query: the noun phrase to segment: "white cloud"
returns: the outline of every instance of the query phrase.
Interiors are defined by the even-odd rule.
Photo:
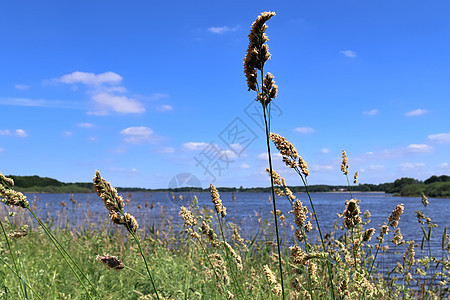
[[[356,57],[357,55],[357,53],[351,50],[343,50],[338,52],[340,53],[347,57],[352,58]]]
[[[120,96],[112,94],[106,93],[95,94],[92,98],[97,105],[101,108],[98,111],[90,112],[90,114],[102,115],[106,114],[110,110],[120,113],[142,113],[146,111],[142,104],[133,98],[129,98],[125,96]]]
[[[327,148],[323,148],[319,151],[324,154],[327,154],[331,151]]]
[[[171,111],[173,110],[173,107],[170,105],[162,105],[158,107],[157,110],[162,112]]]
[[[128,90],[125,87],[121,86],[111,86],[109,87],[103,87],[100,89],[104,92],[111,93],[124,93]]]
[[[170,154],[175,152],[175,149],[171,147],[163,147],[165,148],[161,148],[157,151],[160,153],[166,154]]]
[[[3,148],[0,148],[0,152],[3,152],[4,151]]]
[[[112,111],[125,114],[132,113],[141,113],[145,112],[145,108],[142,103],[133,98],[122,95],[128,90],[120,84],[123,78],[118,73],[111,72],[97,73],[99,74],[77,71],[51,80],[50,81],[73,85],[71,86],[76,88],[75,84],[80,83],[88,86],[87,92],[96,106],[94,110],[88,111],[88,114],[100,116],[101,115],[107,115]]]
[[[224,26],[220,27],[212,27],[208,28],[208,32],[209,31],[216,34],[222,34],[230,30],[231,29],[227,26]]]
[[[410,171],[414,169],[422,168],[426,165],[423,163],[403,163],[399,165],[400,170],[403,171]]]
[[[28,85],[24,84],[16,84],[15,83],[14,88],[21,90],[25,90],[30,88]]]
[[[376,115],[380,112],[379,111],[378,109],[374,109],[367,111],[363,111],[363,114],[366,115]]]
[[[53,100],[38,99],[20,98],[2,98],[0,101],[0,105],[16,106],[39,107],[53,107],[58,108],[79,109],[83,105],[76,102],[72,102]]]
[[[90,128],[94,127],[94,124],[90,123],[80,123],[79,122],[78,127],[85,128]]]
[[[116,173],[124,174],[130,176],[136,176],[138,172],[138,169],[134,168],[129,169],[118,167],[110,167],[109,170]]]
[[[202,142],[188,142],[183,144],[183,148],[187,149],[188,150],[199,150],[204,148],[209,144]]]
[[[226,158],[230,159],[237,158],[238,156],[234,151],[230,150],[221,150],[222,156],[223,154]],[[216,148],[219,149],[221,148]]]
[[[212,27],[208,28],[208,31],[215,34],[223,34],[230,31],[233,32],[237,30],[238,30],[239,26],[231,27],[231,28],[227,26],[223,26],[219,27]]]
[[[419,116],[424,114],[427,113],[427,110],[423,109],[415,109],[417,110],[413,110],[405,113],[405,116],[411,117],[414,116]]]
[[[125,129],[120,132],[124,137],[124,141],[130,143],[136,144],[150,141],[152,138],[153,130],[147,127],[143,126],[139,127],[129,127]]]
[[[71,136],[74,134],[72,132],[68,131],[67,131],[63,134],[67,136]]]
[[[15,134],[16,135],[20,137],[27,137],[27,132],[26,134],[25,130],[21,129],[16,129]]]
[[[311,171],[320,172],[326,172],[334,170],[336,166],[328,165],[324,165],[316,164],[318,165],[313,165],[310,167]]]
[[[250,165],[243,163],[239,166],[241,167],[239,168],[246,169],[250,168]]]
[[[300,128],[295,128],[294,130],[299,133],[306,134],[315,132],[315,130],[313,128],[309,127],[298,127]]]
[[[72,73],[64,75],[59,78],[53,80],[59,82],[63,83],[68,84],[82,83],[88,85],[101,85],[106,83],[109,84],[117,84],[121,82],[123,78],[119,75],[113,72],[98,73],[99,74],[76,71]]]
[[[434,148],[430,146],[425,144],[411,144],[407,146],[407,151],[412,152],[422,153],[427,152],[429,152]]]
[[[98,141],[97,140],[97,138],[95,137],[89,137],[89,139],[88,140],[92,142]]]
[[[263,160],[268,160],[268,154],[267,152],[263,152],[258,155],[257,156],[258,159]],[[275,157],[282,159],[282,155],[279,153],[272,153],[272,156]]]
[[[16,129],[14,133],[14,135],[21,137],[27,137],[27,134],[25,130],[21,129]],[[0,130],[0,135],[7,136],[8,136],[12,135],[11,131],[7,129],[3,130]]]
[[[429,139],[436,142],[442,143],[446,143],[450,142],[450,133],[441,133],[437,134],[432,134],[428,136],[428,140]]]
[[[150,100],[157,100],[165,98],[168,98],[169,96],[168,94],[162,93],[155,93],[151,95],[152,96],[146,97]]]
[[[445,170],[450,170],[450,163],[446,162],[442,163],[438,166],[441,168]]]
[[[385,166],[383,165],[378,164],[376,165],[370,165],[368,168],[369,171],[380,172],[378,171],[383,171],[385,168]]]

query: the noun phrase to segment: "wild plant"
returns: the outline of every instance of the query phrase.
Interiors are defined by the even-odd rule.
[[[154,290],[157,299],[160,299],[155,283],[155,282],[149,267],[141,245],[140,240],[137,234],[137,230],[139,226],[135,218],[131,214],[124,212],[124,201],[122,197],[118,195],[117,191],[110,183],[103,179],[97,170],[93,179],[94,187],[97,194],[103,201],[105,206],[109,213],[111,221],[116,224],[123,225],[132,236],[138,248],[140,254],[144,262],[147,272],[149,278]]]
[[[265,32],[267,28],[266,22],[276,14],[273,12],[263,12],[255,21],[252,25],[249,36],[249,43],[246,56],[244,62],[244,71],[247,79],[248,91],[252,90],[256,92],[256,101],[260,102],[262,109],[264,118],[268,158],[270,174],[273,172],[271,152],[269,139],[270,129],[270,115],[271,101],[276,98],[278,87],[275,83],[273,75],[269,72],[264,75],[264,67],[267,60],[269,60],[271,55],[267,44],[268,38]],[[279,272],[282,298],[285,299],[285,291],[283,279],[283,273],[281,249],[277,216],[275,212],[274,217],[275,230],[278,255]],[[277,212],[273,178],[271,177],[271,191],[272,195],[273,211]]]
[[[19,207],[27,210],[39,224],[72,271],[83,287],[87,295],[91,300],[93,297],[86,286],[82,278],[88,282],[92,290],[96,295],[100,297],[100,295],[93,283],[89,279],[70,255],[64,248],[58,240],[48,228],[35,213],[31,208],[25,196],[21,193],[14,190],[14,181],[10,178],[5,177],[4,175],[0,173],[0,199],[5,205]],[[17,266],[17,260],[14,256],[8,237],[3,227],[3,223],[1,223],[3,232],[10,252],[13,259],[14,267],[14,274],[20,277],[23,283],[23,295],[27,298],[25,286],[29,286],[26,283]],[[30,286],[30,290],[34,292],[34,291]]]

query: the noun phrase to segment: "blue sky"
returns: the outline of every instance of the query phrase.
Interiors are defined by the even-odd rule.
[[[255,110],[254,93],[248,92],[243,71],[243,61],[248,44],[247,35],[256,16],[263,11],[275,11],[277,15],[268,22],[269,47],[272,57],[264,69],[273,73],[280,92],[274,103],[272,130],[291,141],[310,167],[310,184],[346,184],[345,178],[340,172],[341,150],[345,149],[349,155],[350,172],[359,171],[361,184],[387,182],[404,176],[425,179],[431,175],[450,174],[450,55],[450,2],[446,1],[382,1],[199,1],[195,2],[177,1],[12,1],[2,4],[0,11],[0,110],[0,172],[5,174],[46,176],[69,182],[90,181],[97,169],[115,186],[167,187],[173,177],[181,173],[193,174],[205,187],[211,182],[218,186],[268,186],[264,133]],[[289,185],[300,185],[299,179],[275,156],[275,169],[285,177]]]

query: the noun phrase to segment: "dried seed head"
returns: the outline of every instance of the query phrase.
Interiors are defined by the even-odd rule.
[[[369,228],[371,229],[367,229],[364,233],[363,237],[363,241],[370,241],[371,238],[375,231],[375,229],[373,228]]]
[[[345,174],[343,175],[347,175],[348,173],[348,160],[347,155],[345,150],[342,150],[342,156],[341,171]]]
[[[270,133],[270,138],[274,143],[277,149],[280,153],[282,155],[291,158],[292,160],[296,160],[298,158],[298,154],[296,148],[288,141],[283,137],[275,133]]]
[[[11,178],[5,177],[1,172],[0,174],[0,184],[5,186],[5,188],[13,188],[14,186],[14,180]]]
[[[208,240],[209,239],[212,246],[215,247],[219,245],[219,243],[217,239],[217,236],[207,223],[204,221],[203,220],[201,227],[202,230],[202,234],[204,234],[208,236]]]
[[[390,228],[386,225],[382,225],[380,228],[380,233],[379,237],[377,237],[378,240],[381,245],[384,241],[384,236],[388,233],[389,229]]]
[[[127,225],[126,227],[129,232],[131,232],[135,233],[137,230],[139,226],[135,218],[131,214],[127,213],[124,214],[126,224]]]
[[[268,265],[264,265],[264,272],[269,283],[269,284],[273,285],[277,284],[277,280],[275,275],[269,267]]]
[[[226,215],[226,208],[224,207],[220,198],[220,196],[217,189],[214,185],[210,184],[210,192],[212,200],[212,201],[214,204],[215,209],[217,213],[223,217],[227,216]]]
[[[361,222],[361,219],[359,215],[360,211],[360,209],[358,203],[359,201],[355,199],[350,199],[352,200],[346,201],[346,207],[343,213],[344,221],[343,219],[343,224],[345,228],[350,229],[355,226]]]
[[[179,214],[184,221],[184,227],[191,227],[197,224],[197,219],[193,216],[192,212],[185,207],[181,205]]]
[[[236,253],[232,246],[225,241],[223,243],[225,247],[229,252],[234,259],[236,260],[236,264],[238,269],[241,270],[243,269],[242,260],[241,256]]]
[[[309,175],[309,172],[307,164],[300,155],[298,159],[298,164],[301,170],[301,171],[305,177]]]
[[[281,295],[282,293],[282,289],[281,284],[277,283],[272,289],[273,290],[271,290],[273,294],[277,295]]]
[[[354,184],[357,184],[358,181],[357,181],[359,174],[359,172],[357,171],[354,176]]]
[[[112,222],[116,224],[120,224],[125,226],[127,230],[131,233],[135,233],[139,226],[135,218],[131,214],[123,212],[124,205],[124,201],[122,197],[118,195],[117,190],[110,185],[110,183],[103,179],[97,170],[93,180],[95,189],[100,198],[103,200],[105,206],[109,211],[110,217]]]
[[[305,259],[305,254],[301,248],[296,245],[294,246],[289,248],[290,252],[290,256],[291,260],[294,264],[305,264],[306,260]]]
[[[422,204],[426,207],[429,203],[427,196],[422,192],[421,196],[421,200]]]
[[[308,209],[305,205],[304,207],[301,201],[297,199],[298,200],[295,200],[293,204],[293,208],[292,212],[294,216],[295,222],[297,226],[299,229],[303,227],[305,224],[308,212]]]
[[[265,43],[269,40],[265,34],[265,30],[267,29],[267,25],[265,23],[276,13],[270,12],[265,12],[258,16],[253,24],[249,36],[249,43],[246,56],[244,60],[244,72],[247,78],[248,90],[256,90],[257,83],[256,81],[257,71],[262,69],[266,61],[270,58],[270,54],[268,50],[268,47]]]
[[[390,240],[396,245],[400,245],[406,243],[403,240],[403,235],[401,233],[400,228],[397,228],[394,232],[394,237]]]
[[[304,228],[306,232],[310,232],[312,229],[312,224],[309,220],[305,225]]]
[[[3,202],[7,205],[20,207],[25,208],[29,207],[29,204],[25,196],[21,193],[7,187],[11,185],[4,186],[3,184],[0,184],[0,202]],[[5,178],[8,179],[10,178]]]
[[[414,251],[415,242],[413,241],[409,241],[408,243],[407,241],[408,247],[404,254],[403,255],[403,259],[406,265],[408,265],[410,268],[415,262],[415,249]]]
[[[400,204],[396,206],[396,207],[388,218],[389,224],[392,228],[396,228],[398,226],[398,222],[400,218],[400,217],[404,210],[404,205],[402,204]]]
[[[93,180],[95,189],[97,194],[104,202],[105,207],[109,210],[114,210],[119,211],[123,210],[124,206],[124,202],[122,197],[117,194],[117,190],[111,186],[111,184],[102,178],[99,172],[100,171],[96,171],[96,175],[95,175]]]
[[[24,237],[28,234],[27,231],[23,230],[17,230],[12,233],[8,234],[9,237],[16,238],[16,239],[19,238]]]
[[[274,170],[272,170],[272,177],[275,185],[277,185],[281,186],[282,184],[281,179],[282,179],[280,175]],[[266,171],[269,175],[270,177],[270,169],[268,168],[266,168]]]
[[[114,269],[116,270],[123,269],[124,267],[123,263],[116,257],[115,256],[107,255],[103,256],[97,255],[96,260],[101,262],[107,266],[109,270],[110,269]]]

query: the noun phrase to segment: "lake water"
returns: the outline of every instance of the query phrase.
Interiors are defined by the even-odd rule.
[[[427,216],[431,217],[433,223],[439,225],[433,231],[434,238],[431,245],[433,250],[441,250],[441,237],[445,226],[449,227],[450,213],[450,199],[430,198],[429,204],[426,208],[422,205],[420,197],[395,197],[390,194],[380,193],[353,193],[354,198],[360,200],[361,213],[369,209],[371,215],[371,222],[367,227],[373,227],[377,230],[375,236],[379,233],[379,225],[383,225],[397,204],[403,203],[405,208],[400,220],[399,225],[405,240],[413,239],[420,243],[422,236],[422,232],[418,223],[415,211],[420,210]],[[85,225],[88,220],[95,224],[108,224],[109,220],[107,212],[101,199],[95,194],[26,194],[31,204],[34,198],[38,215],[42,218],[54,221],[55,226],[67,226],[76,227]],[[133,193],[127,196],[132,200],[125,203],[125,210],[135,216],[142,229],[153,225],[157,227],[162,226],[161,222],[170,222],[176,224],[182,224],[178,215],[180,205],[189,206],[193,197],[192,193],[181,193],[173,194],[161,192],[157,193]],[[273,218],[270,212],[274,209],[267,193],[243,193],[221,193],[221,198],[227,209],[227,218],[240,226],[244,236],[251,239],[259,227],[258,220],[272,222]],[[350,199],[350,195],[346,193],[311,193],[312,198],[323,233],[333,231],[333,226],[338,214],[343,212],[345,208],[345,200]],[[287,225],[285,230],[290,230],[290,225],[294,224],[292,215],[288,213],[291,209],[289,201],[285,198],[277,198],[277,207],[287,218]],[[209,193],[195,193],[199,201],[199,206],[213,207]],[[296,196],[312,211],[307,195],[297,192]],[[342,219],[338,219],[338,225],[342,225]],[[185,196],[183,200],[179,199],[181,195]],[[388,237],[391,238],[394,234],[390,233]],[[127,198],[125,193],[122,197]]]

